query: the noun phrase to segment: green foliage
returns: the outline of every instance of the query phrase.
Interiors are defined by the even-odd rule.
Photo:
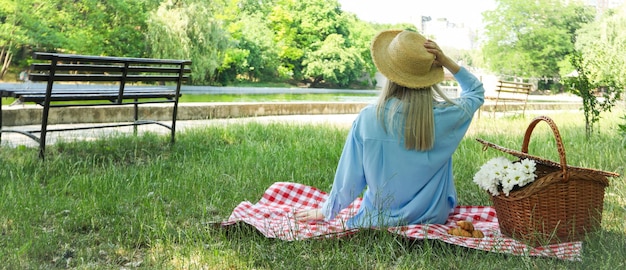
[[[264,81],[268,82],[288,79],[288,77],[278,72],[280,66],[279,55],[279,49],[275,42],[274,33],[266,22],[266,16],[268,15],[257,10],[251,10],[247,11],[237,12],[233,12],[232,18],[228,19],[228,29],[234,45],[226,50],[224,60],[218,72],[218,82],[221,84],[231,84],[239,79],[250,81]]]
[[[530,0],[497,0],[497,9],[485,12],[484,17],[486,24],[486,39],[483,48],[483,52],[487,65],[494,71],[500,74],[527,77],[557,77],[559,73],[558,64],[562,60],[574,50],[575,31],[584,24],[593,20],[594,16],[593,10],[574,1]]]
[[[584,63],[589,72],[589,76],[592,81],[598,81],[615,80],[618,85],[626,86],[626,54],[623,53],[626,51],[626,5],[622,5],[619,10],[610,11],[598,20],[585,26],[579,30],[575,48],[582,53],[584,59]]]
[[[571,57],[572,65],[576,68],[577,74],[564,79],[564,86],[570,91],[583,99],[583,108],[585,120],[585,128],[588,139],[592,135],[594,125],[599,121],[601,112],[608,111],[620,100],[623,87],[615,80],[608,78],[599,81],[591,79],[591,73],[588,69],[584,59],[581,53],[575,52]],[[601,93],[602,97],[598,98],[595,94]]]
[[[379,32],[375,27],[377,26],[375,25],[358,20],[354,14],[344,13],[348,22],[350,36],[347,42],[352,45],[350,46],[357,50],[362,60],[363,68],[364,75],[370,79],[374,78],[377,71],[376,67],[374,65],[371,57],[370,48],[371,41],[375,35]],[[369,85],[376,85],[376,82],[371,81]],[[397,28],[390,26],[385,28],[386,29]],[[406,29],[401,27],[396,27],[400,29]]]
[[[225,51],[230,45],[229,35],[223,28],[223,21],[215,17],[216,11],[223,8],[219,2],[191,1],[180,2],[168,0],[161,3],[158,9],[149,14],[147,37],[151,55],[158,58],[191,59],[193,62],[192,67],[192,84],[213,84],[216,77],[215,71],[222,63]]]
[[[20,5],[16,1],[4,0],[0,0],[0,79],[2,79],[7,72],[12,61],[13,57],[21,45],[29,42],[28,30],[24,26],[30,19],[29,13],[24,5]]]
[[[352,82],[358,80],[361,76],[364,64],[358,50],[354,48],[346,48],[345,44],[345,40],[340,34],[330,34],[324,41],[312,44],[312,51],[306,54],[302,62],[305,67],[303,72],[306,77],[314,78],[311,87],[315,87],[322,81],[338,84],[339,86],[346,87]]]
[[[53,49],[61,49],[67,52],[82,54],[141,57],[145,55],[145,46],[143,32],[137,31],[145,27],[145,19],[146,9],[142,2],[137,0],[131,1],[116,0],[103,2],[97,1],[59,1],[56,10],[63,15],[60,22],[62,27],[59,31],[64,38],[64,42],[61,46]]]
[[[1,75],[12,65],[19,65],[18,69],[27,68],[32,61],[30,56],[32,51],[44,51],[99,55],[187,59],[193,60],[191,82],[195,85],[224,85],[245,82],[283,82],[299,85],[341,87],[372,85],[375,71],[369,51],[369,42],[378,30],[390,28],[416,28],[411,24],[392,25],[372,24],[358,20],[354,14],[342,11],[338,1],[313,0],[309,1],[281,0],[256,1],[252,0],[183,1],[167,0],[119,0],[105,1],[83,0],[72,1],[0,0],[0,57],[3,61]]]
[[[52,0],[48,1],[24,0],[1,0],[0,5],[0,36],[0,48],[4,48],[7,57],[2,56],[4,68],[16,63],[22,68],[29,65],[31,51],[51,51],[84,54],[106,55],[139,57],[146,56],[144,33],[146,12],[151,6],[151,1],[139,0],[91,1],[93,0],[71,1]],[[16,60],[12,61],[11,55],[16,55]]]
[[[146,28],[145,17],[148,6],[141,0],[124,1],[120,0],[103,2],[83,0],[84,1],[52,1],[39,4],[36,0],[33,5],[41,10],[35,15],[38,21],[47,27],[42,28],[38,25],[33,25],[34,28],[56,38],[43,42],[39,41],[38,35],[31,37],[36,44],[41,43],[42,50],[83,54],[140,57],[145,56],[145,48],[144,37],[141,30]]]
[[[20,24],[26,31],[26,39],[20,44],[15,45],[22,50],[24,54],[29,53],[29,49],[40,51],[53,51],[56,49],[63,48],[67,38],[60,32],[61,26],[67,24],[66,14],[57,8],[56,1],[45,2],[33,0],[16,1],[20,11],[15,15],[23,18]]]
[[[313,88],[323,81],[323,82],[345,86],[360,79],[364,73],[368,76],[370,71],[365,63],[370,57],[363,58],[364,50],[369,49],[369,42],[366,46],[363,41],[366,37],[368,42],[374,36],[363,29],[363,25],[354,24],[354,17],[342,12],[339,4],[336,0],[330,1],[319,0],[305,1],[280,0],[269,15],[270,25],[275,34],[275,41],[280,49],[278,54],[282,64],[279,70],[279,74],[287,74],[295,80],[308,82]]]
[[[562,74],[565,78],[566,87],[579,96],[583,97],[583,107],[585,114],[587,133],[589,137],[593,129],[593,125],[599,120],[601,112],[610,110],[620,98],[626,86],[626,57],[623,52],[626,48],[626,5],[622,5],[618,10],[610,11],[598,20],[583,27],[577,32],[576,51],[571,57],[571,64],[568,69],[564,69]],[[567,77],[573,69],[578,75]],[[602,97],[596,97],[599,93]]]

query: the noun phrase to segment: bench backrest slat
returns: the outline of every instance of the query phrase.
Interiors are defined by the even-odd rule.
[[[530,83],[513,82],[507,81],[498,81],[497,85],[496,86],[496,91],[499,92],[506,92],[513,93],[528,94],[532,91],[533,87],[534,86]]]
[[[184,60],[116,57],[47,53],[36,52],[33,58],[43,62],[32,64],[29,76],[30,81],[47,82],[46,89],[38,94],[30,94],[28,98],[35,102],[46,103],[50,101],[69,100],[84,98],[90,99],[109,100],[121,105],[123,101],[129,97],[164,97],[170,99],[172,95],[180,96],[181,84],[189,82],[191,71],[191,61]],[[85,82],[95,85],[100,85],[108,88],[112,86],[111,90],[101,91],[93,91],[83,88],[76,90],[56,90],[64,87],[56,87],[55,82],[74,82],[81,85]],[[144,87],[148,85],[159,86],[165,86],[165,82],[174,82],[175,88],[168,87],[163,90],[151,90],[155,95],[147,94],[142,90],[127,87],[132,83],[145,83]],[[68,95],[60,94],[68,91]]]
[[[93,72],[101,72],[114,73],[112,72],[121,73],[124,69],[124,65],[104,65],[82,64],[57,64],[55,68],[57,72],[58,71],[70,71]],[[177,74],[181,71],[179,67],[153,66],[148,67],[144,66],[129,66],[128,71],[130,73],[140,73],[144,72],[163,73],[172,73]],[[49,72],[53,66],[50,64],[36,63],[31,66],[31,70],[36,71],[45,72]],[[183,73],[191,73],[191,69],[188,67],[183,68]]]
[[[71,54],[47,53],[43,53],[39,52],[34,54],[34,59],[45,60],[52,60],[56,58],[59,61],[86,62],[95,62],[93,63],[102,62],[109,63],[113,62],[122,63],[150,64],[166,64],[181,65],[179,64],[190,65],[192,60],[157,59],[143,58],[120,57],[100,56],[79,55]]]
[[[34,58],[38,60],[44,60],[48,62],[44,63],[36,63],[31,66],[31,71],[28,78],[33,81],[85,82],[118,82],[121,94],[126,83],[147,82],[147,83],[174,82],[186,83],[189,79],[191,61],[187,60],[156,59],[144,58],[112,57],[48,53],[35,53]]]
[[[123,74],[111,74],[107,75],[95,74],[55,74],[54,81],[65,82],[70,82],[74,81],[79,82],[84,82],[88,81],[97,82],[120,82],[123,78]],[[125,81],[128,82],[160,82],[158,81],[169,82],[178,81],[179,76],[175,75],[128,75]],[[32,81],[48,81],[50,77],[48,74],[30,74],[29,78]],[[183,82],[185,82],[190,78],[187,76],[182,76]]]

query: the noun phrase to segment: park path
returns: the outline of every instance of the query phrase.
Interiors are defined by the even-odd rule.
[[[199,128],[211,125],[220,125],[239,124],[252,122],[263,123],[281,123],[304,124],[336,125],[342,127],[349,128],[357,114],[325,114],[323,115],[291,115],[269,116],[223,119],[197,120],[180,120],[176,122],[177,130],[177,134],[183,133],[186,129]],[[133,134],[133,129],[131,125],[127,127],[122,127],[99,129],[92,129],[58,132],[50,132],[47,136],[47,145],[53,144],[60,140],[67,141],[72,141],[77,140],[86,141],[95,140],[104,137],[119,134]],[[0,145],[4,146],[15,147],[22,145],[29,147],[37,147],[38,145],[35,141],[21,134],[13,133],[3,133]],[[138,127],[139,133],[144,132],[154,132],[160,134],[169,134],[169,129],[156,125],[144,125]],[[63,124],[61,125],[50,125],[49,129],[89,126],[89,124]],[[40,125],[28,125],[30,126],[10,127],[22,130],[32,130],[39,129]]]
[[[211,125],[218,125],[241,124],[253,122],[258,123],[279,123],[302,124],[331,125],[348,129],[358,114],[318,114],[314,115],[291,115],[265,116],[238,118],[222,119],[196,120],[177,120],[177,134],[184,133],[187,129],[199,128]],[[48,133],[47,144],[50,145],[55,143],[60,140],[68,141],[72,141],[76,140],[85,141],[95,140],[104,137],[119,134],[133,134],[133,128],[130,126],[126,127],[122,127],[99,129],[91,129]],[[37,147],[38,145],[35,141],[23,135],[15,133],[2,133],[2,146],[16,147],[21,145],[29,147]],[[147,131],[162,134],[169,134],[169,129],[156,125],[143,125],[138,128],[140,134]],[[561,110],[547,110],[541,111],[538,110],[534,111],[527,111],[525,117],[529,119],[537,115],[543,115],[564,112]],[[88,126],[88,124],[76,124],[74,125],[65,124],[61,125],[51,125],[50,128],[62,128]],[[492,112],[488,112],[482,111],[474,121],[481,121],[481,119],[493,117]],[[39,124],[30,126],[12,127],[23,130],[30,129],[34,130],[40,128]],[[504,115],[500,112],[496,117]]]

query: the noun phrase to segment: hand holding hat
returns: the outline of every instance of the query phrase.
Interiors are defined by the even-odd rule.
[[[427,51],[435,55],[435,60],[432,65],[441,66],[442,66],[446,68],[455,75],[461,67],[455,62],[445,55],[435,42],[429,39],[424,43],[424,47],[428,50]]]
[[[442,66],[446,66],[450,64],[451,60],[445,56],[434,42],[428,40],[417,32],[404,30],[387,30],[379,33],[374,39],[371,46],[371,52],[374,63],[379,71],[390,80],[402,86],[413,88],[421,88],[430,86],[440,82],[444,79],[444,74]]]

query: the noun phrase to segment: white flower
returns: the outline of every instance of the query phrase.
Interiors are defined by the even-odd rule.
[[[501,190],[507,197],[515,187],[522,187],[535,180],[536,176],[535,174],[536,166],[535,160],[525,159],[518,162],[513,162],[503,157],[497,157],[486,162],[474,176],[473,181],[483,189],[495,196],[498,196]]]
[[[507,171],[506,175],[502,181],[501,180],[502,190],[508,197],[510,191],[516,186],[520,186],[520,183],[524,181],[525,176],[521,171],[514,169],[517,167],[513,166],[512,169]]]

